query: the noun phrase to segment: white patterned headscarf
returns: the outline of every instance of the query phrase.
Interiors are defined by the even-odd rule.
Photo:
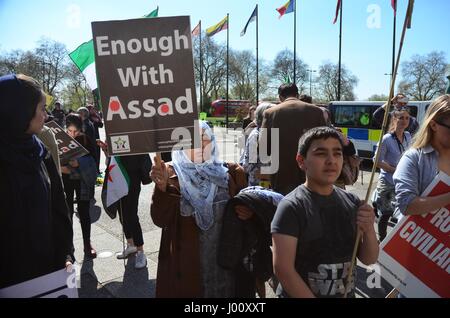
[[[202,163],[195,163],[187,156],[185,151],[181,150],[172,151],[172,163],[180,184],[181,198],[180,205],[181,215],[186,216],[194,215],[196,223],[201,230],[207,230],[213,225],[214,221],[213,202],[219,187],[228,189],[228,169],[221,160],[220,161],[215,137],[212,130],[205,121],[200,121],[200,127],[204,133],[211,141],[211,157]]]

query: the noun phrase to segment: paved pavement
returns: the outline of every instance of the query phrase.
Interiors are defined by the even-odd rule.
[[[123,241],[121,224],[117,218],[113,220],[104,212],[101,202],[101,186],[96,186],[95,199],[91,204],[91,217],[92,221],[91,240],[97,251],[98,256],[95,260],[83,259],[83,243],[80,224],[76,217],[74,217],[74,234],[75,256],[80,268],[78,276],[79,291],[79,297],[90,298],[151,298],[155,296],[155,288],[159,246],[160,242],[161,229],[154,225],[150,216],[150,203],[154,185],[153,184],[142,186],[139,204],[139,216],[144,238],[144,250],[149,264],[146,268],[138,270],[134,269],[134,256],[125,261],[116,259],[116,254],[122,250]],[[239,161],[238,153],[239,131],[230,131],[226,135],[224,129],[216,129],[216,134],[222,159],[226,161]],[[382,282],[384,289],[371,289],[367,287],[366,281],[372,272],[367,270],[362,264],[358,264],[358,270],[357,293],[358,297],[384,297],[390,289],[386,282]],[[348,187],[348,190],[356,194],[361,198],[365,197],[371,172],[363,171],[355,185]],[[268,297],[275,297],[268,285],[266,287]],[[102,128],[100,133],[103,137],[105,132]],[[101,165],[104,170],[104,156]]]

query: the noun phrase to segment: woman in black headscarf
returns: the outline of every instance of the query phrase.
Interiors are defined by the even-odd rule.
[[[47,117],[45,109],[45,96],[40,86],[33,78],[23,75],[8,75],[0,77],[0,116],[2,120],[0,127],[0,288],[12,285],[47,274],[70,265],[72,261],[71,255],[73,248],[73,232],[60,178],[52,158],[36,135],[40,132]]]

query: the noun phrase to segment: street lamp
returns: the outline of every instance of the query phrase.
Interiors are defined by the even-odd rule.
[[[310,74],[310,94],[309,94],[312,98],[312,73],[314,72],[318,72],[315,70],[311,69],[307,69],[307,72],[311,73]]]

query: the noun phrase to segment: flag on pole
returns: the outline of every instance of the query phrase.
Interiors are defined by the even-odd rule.
[[[337,19],[339,15],[341,4],[341,0],[338,0],[337,3],[335,17],[333,21],[333,23],[334,25],[337,21]]]
[[[159,6],[156,6],[158,7],[147,15],[144,16],[144,18],[153,18],[158,17]]]
[[[95,65],[95,55],[93,41],[91,38],[91,40],[82,44],[76,49],[72,52],[69,55],[72,60],[84,76],[89,87],[94,91],[97,87],[97,83]]]
[[[391,0],[391,5],[394,11],[394,16],[396,15],[397,5],[397,0]]]
[[[288,74],[284,76],[284,83],[287,84],[292,83],[292,80],[289,74]]]
[[[293,12],[294,12],[295,2],[295,0],[290,0],[287,2],[282,6],[276,9],[279,13],[280,14],[279,19],[285,14],[287,14]]]
[[[124,196],[128,195],[130,179],[119,157],[112,156],[108,168],[107,188],[107,192],[106,197],[107,207],[111,206],[111,205],[120,200]]]
[[[241,37],[245,35],[248,25],[252,22],[255,21],[258,14],[257,5],[254,10],[246,24],[244,28],[241,32],[240,35]]]
[[[89,87],[93,90],[97,89],[97,84],[95,64],[95,54],[93,41],[92,39],[89,41],[84,43],[77,47],[74,51],[68,55],[80,71],[84,76]],[[158,7],[147,15],[144,16],[144,18],[151,18],[158,17],[158,13],[159,7]]]
[[[206,35],[210,37],[211,37],[217,33],[218,33],[221,31],[228,29],[228,16],[227,16],[218,23],[206,29]]]
[[[198,36],[200,33],[200,25],[201,23],[200,20],[196,27],[192,30],[192,36]]]

